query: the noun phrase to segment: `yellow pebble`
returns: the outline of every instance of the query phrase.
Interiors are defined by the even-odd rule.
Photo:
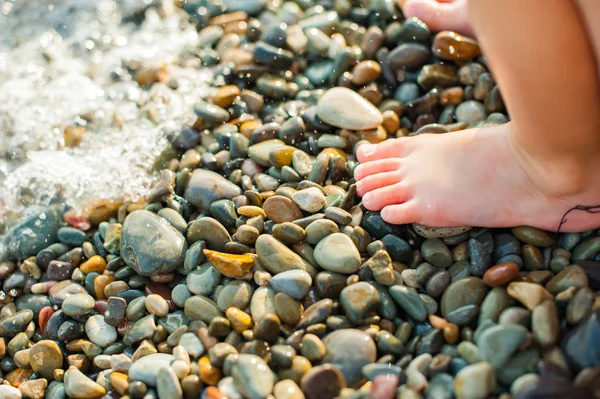
[[[106,261],[100,255],[95,255],[80,265],[80,270],[87,274],[92,272],[96,272],[102,274],[106,268]]]

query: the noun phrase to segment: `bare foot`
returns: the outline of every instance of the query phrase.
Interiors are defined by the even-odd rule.
[[[389,140],[377,145],[362,145],[356,150],[360,164],[355,171],[358,193],[367,209],[375,211],[381,210],[381,216],[389,223],[402,224],[415,222],[430,226],[441,227],[459,226],[504,227],[527,225],[553,231],[557,229],[565,212],[574,207],[600,205],[600,179],[593,169],[585,170],[557,165],[552,159],[541,162],[533,156],[515,148],[511,131],[515,126],[508,124],[467,130],[445,134],[424,134],[414,137]],[[577,210],[570,213],[560,231],[584,231],[600,225],[600,214]]]
[[[426,23],[432,31],[452,30],[469,36],[474,37],[474,33],[469,18],[467,0],[397,0],[406,18],[416,17]]]

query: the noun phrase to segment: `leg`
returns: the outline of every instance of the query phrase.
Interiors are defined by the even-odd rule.
[[[478,0],[470,2],[470,9],[476,31],[486,50],[513,120],[510,124],[440,135],[424,135],[359,148],[357,155],[362,163],[355,172],[363,204],[369,209],[382,211],[382,217],[393,223],[417,222],[435,226],[472,225],[491,227],[504,227],[527,224],[551,230],[557,229],[564,213],[575,206],[600,204],[600,179],[597,175],[600,152],[600,119],[597,111],[600,107],[598,75],[592,49],[574,2],[558,0],[530,0],[523,2],[516,0]],[[562,230],[579,231],[600,226],[600,215],[576,211],[570,214]],[[398,167],[394,169],[389,161],[380,160],[394,157]]]

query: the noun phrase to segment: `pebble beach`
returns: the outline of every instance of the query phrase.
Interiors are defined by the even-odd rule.
[[[63,1],[33,5],[7,2],[0,9],[0,172],[0,399],[539,399],[600,398],[600,230],[577,233],[546,232],[527,225],[501,229],[390,224],[362,206],[353,177],[358,145],[423,134],[450,134],[461,129],[505,123],[511,119],[477,40],[450,31],[432,32],[422,20],[405,18],[395,0],[309,0]]]

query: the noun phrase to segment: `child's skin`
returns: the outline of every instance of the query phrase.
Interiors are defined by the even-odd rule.
[[[600,0],[444,0],[398,0],[406,16],[417,16],[435,30],[450,29],[465,33],[474,31],[483,48],[502,93],[512,121],[506,124],[439,135],[429,134],[391,140],[379,145],[363,145],[356,151],[360,163],[355,172],[358,192],[366,209],[379,210],[386,221],[397,224],[416,222],[431,226],[460,226],[505,227],[528,225],[550,230],[583,231],[600,226],[600,214],[577,209],[571,212],[561,226],[561,220],[566,212],[577,206],[599,206],[590,210],[600,210],[600,41]]]

